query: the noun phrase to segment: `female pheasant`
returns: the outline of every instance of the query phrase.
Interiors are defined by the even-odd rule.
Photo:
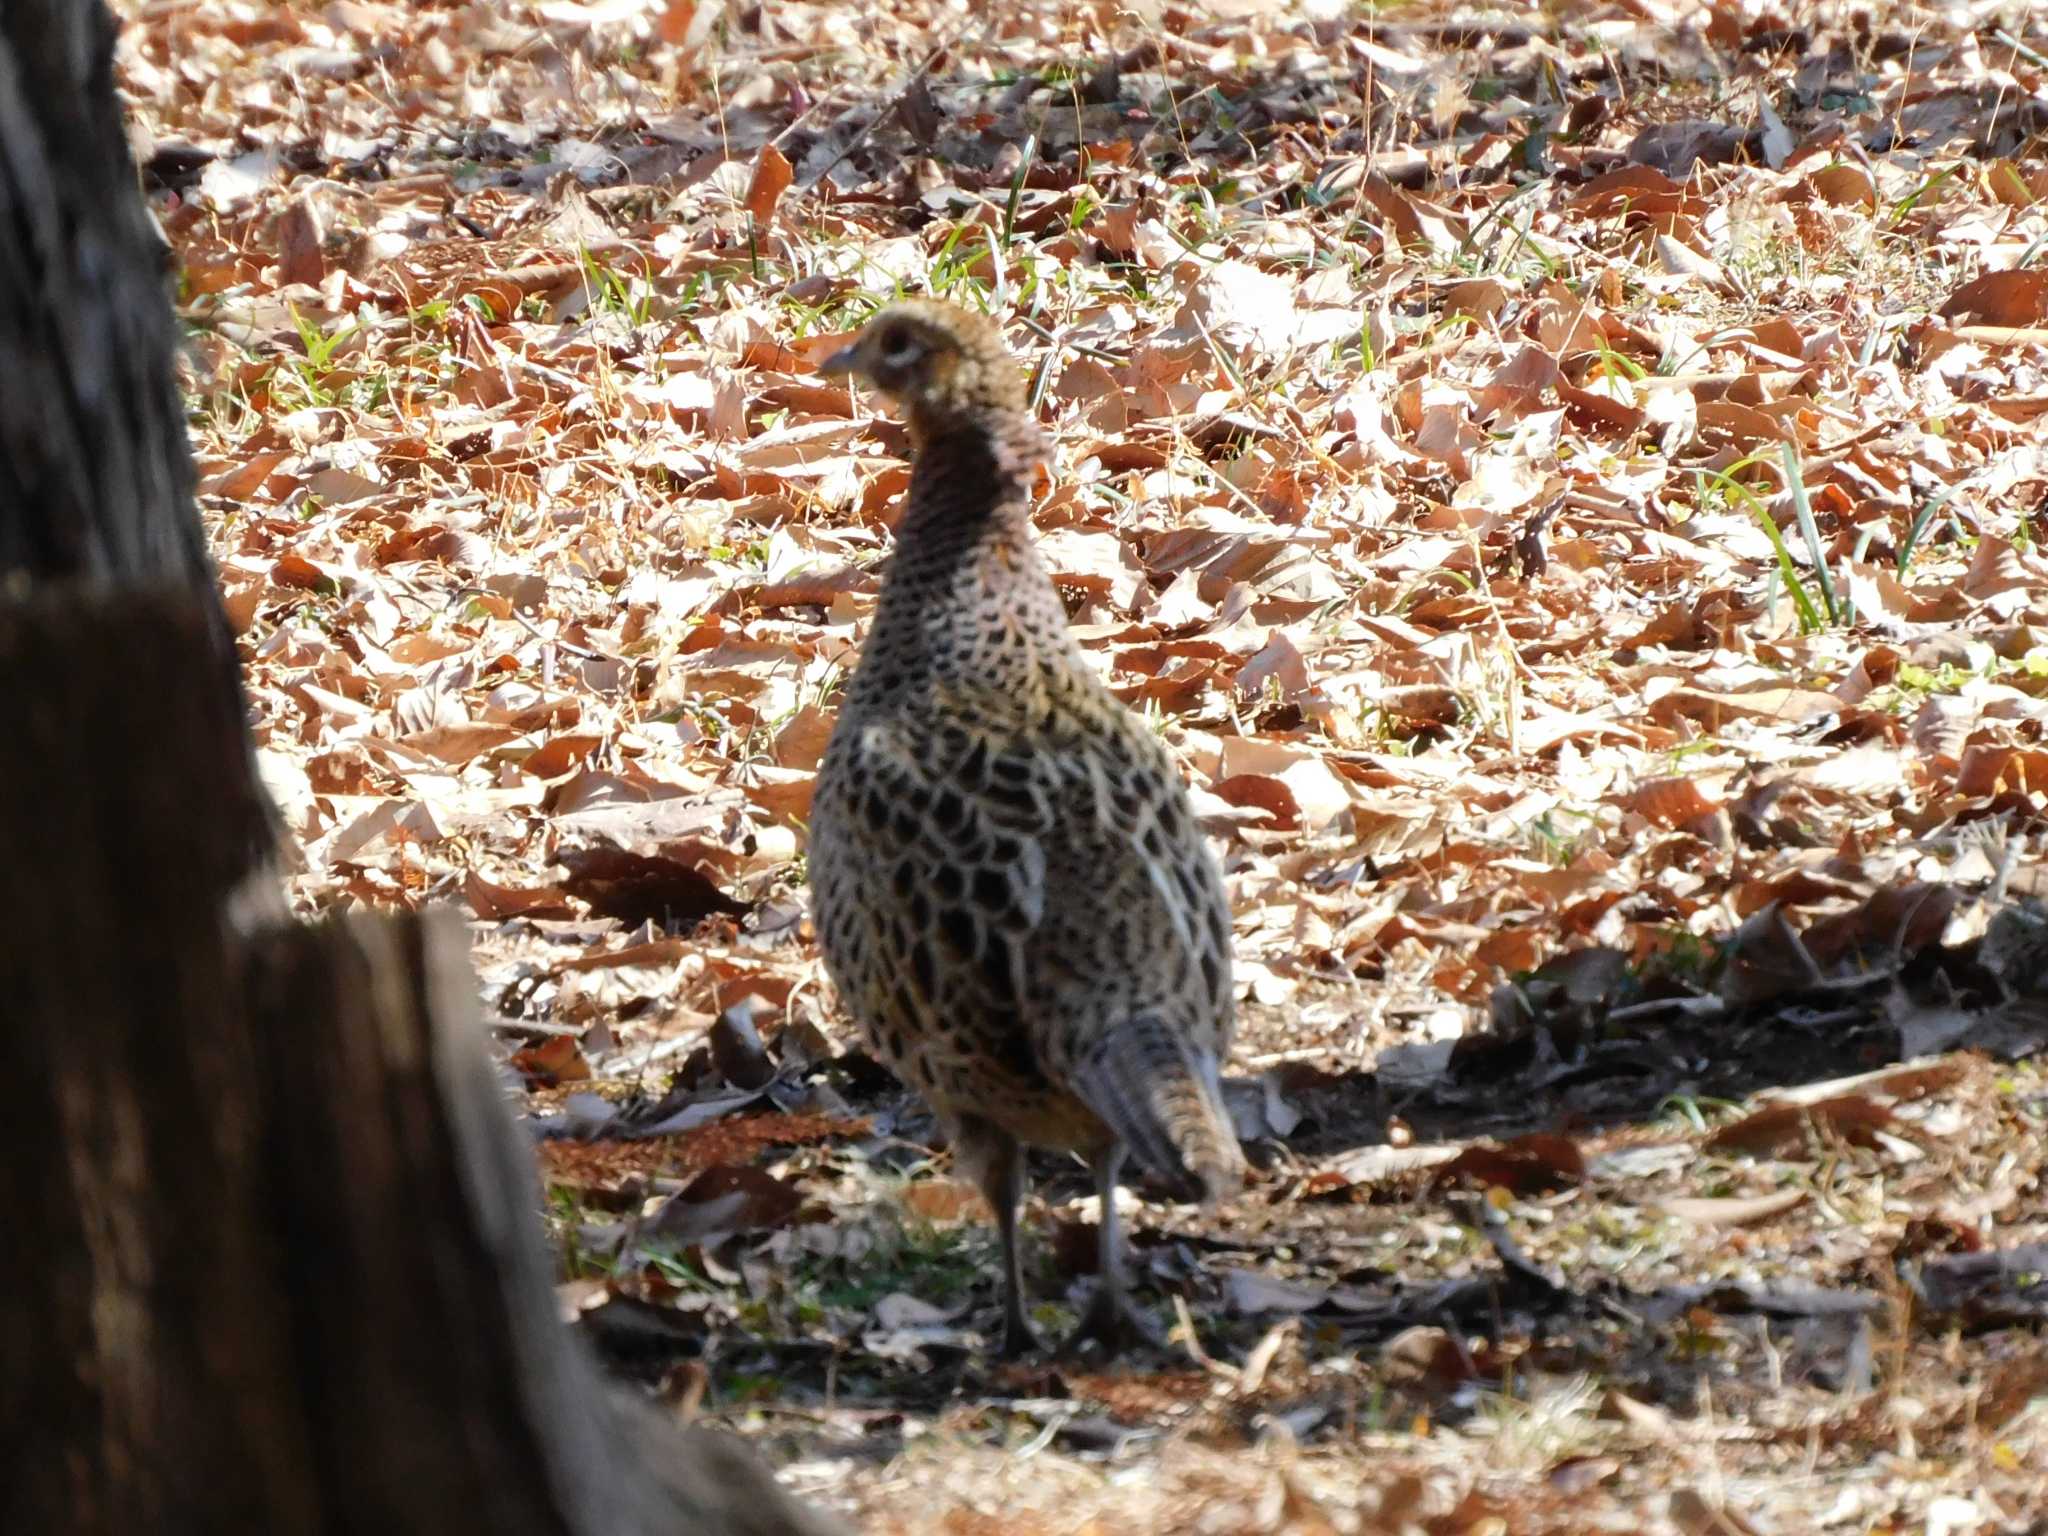
[[[1126,1154],[1179,1191],[1210,1202],[1241,1182],[1244,1161],[1219,1095],[1219,1063],[1233,1031],[1229,909],[1216,864],[1191,813],[1185,787],[1160,743],[1104,688],[1071,637],[1056,588],[1034,551],[1027,516],[1047,443],[1027,411],[1020,374],[994,322],[940,302],[914,299],[886,307],[824,371],[855,376],[897,401],[907,417],[915,464],[877,614],[844,697],[816,785],[809,839],[814,915],[829,973],[876,1051],[931,1104],[998,1217],[1006,1268],[1003,1351],[1010,1356],[1036,1347],[1025,1314],[1017,1236],[1026,1144],[1083,1153],[1092,1163],[1102,1201],[1100,1283],[1074,1341],[1116,1350],[1150,1331],[1128,1307],[1113,1195]]]

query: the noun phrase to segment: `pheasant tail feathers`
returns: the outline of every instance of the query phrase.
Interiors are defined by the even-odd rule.
[[[1122,1023],[1093,1041],[1070,1075],[1074,1091],[1099,1116],[1142,1166],[1186,1195],[1210,1204],[1240,1186],[1245,1162],[1217,1088],[1215,1062],[1189,1042],[1184,1032],[1156,1015],[1144,1015]]]

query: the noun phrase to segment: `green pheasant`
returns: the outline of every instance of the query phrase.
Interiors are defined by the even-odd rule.
[[[1047,444],[1027,409],[1019,370],[994,322],[940,302],[913,299],[886,308],[824,369],[862,379],[900,404],[915,448],[912,475],[881,600],[818,775],[809,836],[814,915],[829,973],[873,1047],[933,1108],[998,1217],[1005,1258],[1004,1353],[1036,1347],[1025,1314],[1016,1223],[1025,1188],[1023,1145],[1081,1152],[1091,1161],[1102,1202],[1100,1282],[1075,1340],[1115,1350],[1150,1332],[1126,1300],[1114,1192],[1127,1154],[1179,1193],[1209,1201],[1242,1184],[1243,1159],[1219,1093],[1219,1067],[1233,1029],[1230,913],[1218,871],[1174,766],[1157,740],[1103,686],[1071,637],[1059,595],[1034,549],[1027,516]]]

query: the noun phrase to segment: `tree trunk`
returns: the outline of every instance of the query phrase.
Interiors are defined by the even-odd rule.
[[[211,644],[204,668],[177,686],[218,689],[240,708],[242,692],[234,645],[193,505],[195,477],[173,370],[177,332],[165,289],[165,249],[139,193],[112,87],[112,20],[99,0],[6,0],[0,7],[0,595],[52,580],[175,586],[191,594]],[[245,743],[242,770],[224,778],[216,793],[234,798],[245,860],[253,868],[266,865],[275,848],[277,823]]]
[[[536,1219],[534,1173],[482,1052],[460,928],[433,917],[287,925],[251,834],[261,811],[232,652],[191,501],[192,471],[170,367],[174,331],[110,90],[108,20],[98,0],[8,0],[0,9],[0,685],[9,739],[0,744],[0,988],[8,1084],[0,1125],[0,1447],[0,1530],[155,1531],[828,1532],[732,1442],[678,1429],[610,1386],[558,1321]]]

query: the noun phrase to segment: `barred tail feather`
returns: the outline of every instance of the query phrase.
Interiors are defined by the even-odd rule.
[[[1244,1158],[1221,1098],[1213,1058],[1195,1048],[1180,1031],[1156,1015],[1141,1015],[1114,1028],[1097,1041],[1072,1070],[1072,1089],[1106,1124],[1142,1167],[1185,1193],[1210,1204],[1242,1184]]]

